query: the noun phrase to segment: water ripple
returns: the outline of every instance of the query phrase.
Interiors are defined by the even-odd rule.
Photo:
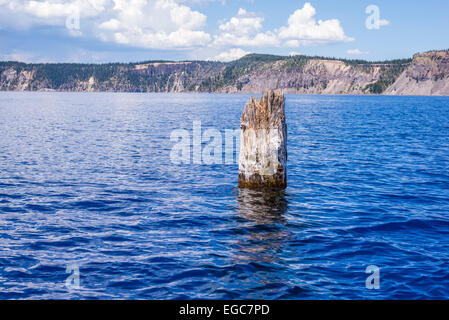
[[[181,128],[192,131],[192,121],[201,120],[204,128],[214,127],[222,131],[238,127],[241,110],[248,96],[241,95],[90,94],[47,93],[0,93],[0,299],[308,299],[447,299],[449,295],[449,214],[449,131],[449,99],[440,97],[365,97],[287,96],[287,110],[289,136],[289,187],[284,192],[244,190],[236,187],[237,165],[175,165],[170,162],[170,131]],[[365,270],[368,265],[380,266],[381,290],[367,290]],[[67,266],[76,266],[80,273],[80,289],[66,288]]]

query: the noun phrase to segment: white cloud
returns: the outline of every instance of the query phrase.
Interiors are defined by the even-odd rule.
[[[180,3],[195,4],[202,4],[213,3],[217,2],[223,4],[221,5],[226,5],[226,0],[178,0],[176,1]]]
[[[220,33],[214,37],[213,45],[223,47],[229,46],[240,47],[261,47],[278,46],[279,42],[275,34],[271,31],[263,32],[259,32],[263,28],[262,24],[264,18],[256,15],[255,13],[249,12],[243,9],[239,9],[237,16],[219,25]]]
[[[191,3],[216,1],[214,0],[46,0],[40,1],[12,0],[8,1],[0,0],[0,29],[30,29],[37,26],[47,26],[71,36],[97,38],[105,42],[111,42],[131,46],[153,49],[209,49],[218,52],[236,48],[277,47],[289,47],[294,48],[307,45],[352,41],[353,39],[345,35],[344,31],[337,19],[315,21],[316,10],[309,2],[291,14],[286,25],[278,29],[264,30],[264,16],[239,8],[237,15],[220,23],[214,38],[205,30],[207,18],[204,14],[190,8]],[[80,30],[66,28],[66,19],[79,11]],[[384,20],[380,24],[387,25],[388,21]]]
[[[85,18],[98,16],[101,12],[105,10],[104,6],[108,0],[73,0],[65,1],[59,0],[31,1],[13,0],[9,3],[14,5],[9,7],[15,10],[21,10],[33,17],[42,19],[40,24],[45,24],[45,19],[60,18],[64,19],[75,12],[79,12]]]
[[[179,4],[172,0],[158,0],[154,1],[140,0],[114,0],[115,5],[113,9],[114,14],[113,18],[98,25],[98,29],[102,30],[97,35],[104,41],[112,41],[122,44],[147,48],[159,49],[190,48],[197,46],[205,46],[210,40],[210,35],[200,29],[205,25],[207,17],[201,13],[192,10],[187,6]]]
[[[247,11],[241,8],[238,12],[237,17],[233,17],[227,22],[219,26],[219,30],[223,32],[232,33],[239,33],[243,35],[250,35],[262,29],[262,23],[264,19],[255,15],[254,13],[247,13]]]
[[[24,8],[25,12],[27,12],[32,15],[36,17],[43,18],[51,18],[55,17],[68,16],[73,10],[75,6],[75,3],[55,3],[47,1],[42,2],[34,1],[30,1],[24,4]]]
[[[243,50],[244,49],[237,48],[233,48],[228,51],[220,53],[220,54],[214,57],[206,59],[209,61],[218,61],[227,62],[237,60],[244,56],[248,54],[250,54],[251,53]]]
[[[105,8],[101,6],[101,2],[111,1],[109,0],[70,0],[66,1],[58,0],[33,1],[17,0],[12,0],[8,1],[0,1],[0,29],[20,29],[27,30],[35,26],[48,26],[64,28],[66,18],[76,12],[80,12],[83,19],[88,19],[99,16]]]
[[[0,1],[0,29],[10,27],[15,28],[28,29],[38,25],[58,27],[72,36],[84,35],[97,38],[106,41],[147,48],[164,49],[191,48],[197,46],[203,46],[210,42],[211,38],[209,34],[202,30],[206,23],[207,17],[203,14],[173,0],[54,0],[36,1],[12,0],[8,2]],[[79,12],[80,18],[81,32],[75,32],[65,28],[65,22],[68,17],[75,14]]]
[[[219,26],[220,33],[214,37],[213,45],[224,47],[228,46],[239,47],[276,47],[283,46],[292,48],[317,44],[322,44],[354,41],[353,38],[346,36],[339,20],[336,19],[315,21],[316,10],[310,3],[306,3],[303,8],[297,10],[289,17],[287,25],[276,30],[263,32],[263,24],[264,18],[243,9],[239,10],[236,16],[223,23]]]
[[[327,20],[319,20],[318,22],[315,20],[316,10],[311,4],[307,2],[302,9],[297,10],[288,18],[288,25],[280,28],[279,31],[279,38],[286,41],[285,44],[290,47],[297,47],[301,45],[322,44],[336,42],[347,42],[355,40],[347,36],[346,36],[339,20],[335,19]]]
[[[106,30],[116,31],[119,30],[121,26],[121,22],[118,20],[114,18],[99,24],[99,29]]]
[[[295,51],[291,51],[289,54],[289,56],[293,57],[294,56],[298,56],[303,54],[300,53]]]
[[[369,54],[369,52],[363,51],[362,51],[357,48],[358,49],[351,49],[347,51],[348,54],[355,55],[365,55]]]

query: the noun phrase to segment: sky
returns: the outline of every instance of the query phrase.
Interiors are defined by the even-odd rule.
[[[122,62],[135,62],[153,60],[199,60],[232,61],[250,53],[263,53],[281,55],[294,55],[298,54],[377,61],[410,57],[415,53],[432,50],[449,49],[449,0],[369,0],[310,0],[306,1],[264,0],[38,0],[0,0],[0,61],[42,62],[78,62],[87,63]]]

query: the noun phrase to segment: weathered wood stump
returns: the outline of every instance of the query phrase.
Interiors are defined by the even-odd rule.
[[[239,186],[253,188],[265,187],[272,188],[286,188],[287,184],[287,129],[285,119],[285,96],[279,91],[268,90],[262,97],[260,102],[255,98],[251,98],[245,106],[241,119],[241,143],[239,161]]]

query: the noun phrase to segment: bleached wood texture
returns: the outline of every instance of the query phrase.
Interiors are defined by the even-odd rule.
[[[245,106],[241,119],[241,144],[239,160],[239,186],[244,187],[259,187],[286,188],[287,184],[287,129],[285,119],[285,96],[279,91],[268,90],[262,97],[260,102],[255,98],[251,98]]]

